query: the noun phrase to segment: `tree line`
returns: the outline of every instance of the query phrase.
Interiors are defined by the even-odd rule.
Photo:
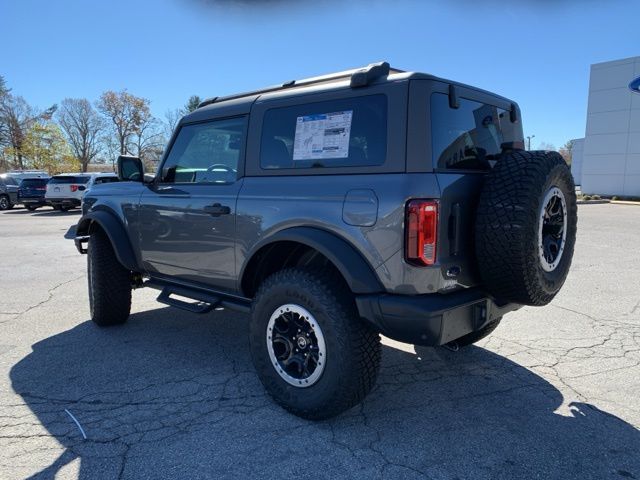
[[[45,170],[52,174],[63,172],[86,171],[91,163],[113,163],[119,154],[139,156],[149,169],[154,169],[162,154],[166,142],[182,116],[196,109],[201,100],[197,95],[191,96],[184,107],[167,111],[162,119],[152,116],[149,100],[132,94],[126,90],[118,91],[107,90],[94,103],[85,98],[66,98],[44,110],[33,107],[21,96],[16,94],[8,87],[4,78],[0,74],[0,172],[15,169],[32,169]]]

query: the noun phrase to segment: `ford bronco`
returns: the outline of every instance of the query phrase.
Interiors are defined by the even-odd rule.
[[[208,99],[179,122],[155,175],[145,175],[140,158],[123,156],[117,160],[120,182],[94,186],[84,197],[75,240],[79,252],[88,254],[88,279],[91,319],[100,326],[124,324],[130,313],[132,287],[158,288],[160,302],[199,314],[226,307],[250,314],[249,345],[257,374],[272,398],[291,413],[314,420],[335,416],[360,402],[375,385],[381,357],[379,334],[407,343],[429,346],[473,344],[495,330],[504,315],[524,305],[541,306],[550,302],[562,287],[571,263],[576,235],[577,215],[575,188],[569,169],[558,152],[525,151],[520,110],[516,102],[482,90],[430,75],[393,69],[385,62],[354,70],[290,82],[247,93]]]

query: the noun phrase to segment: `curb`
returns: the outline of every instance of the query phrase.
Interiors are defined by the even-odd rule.
[[[610,200],[577,200],[576,204],[603,204],[612,203]],[[612,202],[615,203],[619,203],[617,202]]]
[[[625,205],[629,205],[640,206],[640,202],[634,201],[617,200],[613,200],[609,203],[616,204]]]

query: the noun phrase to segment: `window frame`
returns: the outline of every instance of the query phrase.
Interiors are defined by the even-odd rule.
[[[247,177],[288,176],[333,175],[395,173],[404,173],[406,163],[406,137],[408,90],[409,81],[386,82],[356,89],[350,88],[347,83],[343,88],[326,90],[326,86],[316,86],[294,93],[284,90],[262,96],[252,106],[247,143],[245,171]],[[282,168],[266,169],[261,167],[260,158],[264,117],[267,110],[286,107],[301,106],[312,103],[319,103],[375,95],[384,94],[387,100],[387,140],[385,161],[379,166],[350,166],[311,168]]]
[[[153,183],[157,185],[175,185],[186,186],[190,185],[209,186],[227,186],[236,184],[244,175],[244,165],[246,152],[247,136],[249,125],[247,114],[240,114],[221,117],[214,117],[201,120],[180,123],[175,130],[167,146],[166,150],[160,163]],[[166,182],[162,181],[162,173],[165,165],[169,158],[171,152],[180,133],[184,127],[189,126],[205,124],[210,124],[222,121],[232,120],[241,118],[244,122],[244,131],[240,146],[238,157],[237,177],[234,182],[229,183],[209,182]]]

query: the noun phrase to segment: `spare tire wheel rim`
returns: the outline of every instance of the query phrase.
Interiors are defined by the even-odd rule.
[[[301,388],[310,387],[318,381],[324,371],[326,360],[326,348],[323,334],[318,323],[312,314],[303,307],[293,304],[286,304],[277,308],[270,317],[266,332],[266,342],[271,363],[280,377],[290,385]]]
[[[544,271],[548,272],[552,272],[556,269],[560,262],[565,248],[567,232],[567,208],[564,194],[560,188],[552,186],[547,192],[542,203],[539,216],[538,243],[539,260]]]

